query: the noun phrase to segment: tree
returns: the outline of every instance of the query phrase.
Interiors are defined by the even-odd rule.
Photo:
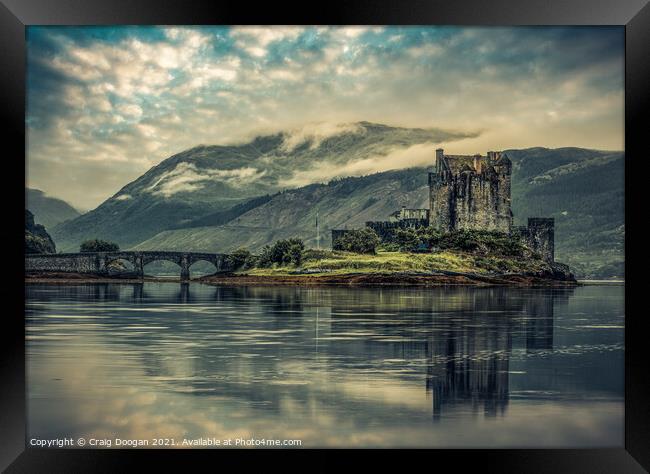
[[[291,238],[287,240],[277,240],[270,249],[269,256],[271,263],[275,263],[281,265],[285,265],[291,263],[297,266],[301,264],[302,260],[302,253],[305,247],[303,241],[298,238]]]
[[[257,265],[261,268],[266,268],[270,267],[273,263],[271,259],[271,248],[269,245],[265,245],[261,250],[259,255],[257,259]]]
[[[275,264],[282,266],[283,265],[292,264],[297,266],[301,265],[303,258],[303,253],[305,249],[304,242],[298,238],[285,239],[278,240],[271,245],[266,245],[261,249],[260,253],[255,262],[258,267],[263,268],[268,268]]]
[[[228,261],[234,271],[243,268],[248,268],[254,265],[252,261],[253,257],[251,253],[248,249],[244,247],[240,247],[228,256]]]
[[[80,252],[84,253],[91,252],[102,252],[119,251],[119,247],[116,243],[105,241],[98,239],[94,239],[92,240],[88,240],[83,242],[80,247]]]
[[[299,243],[295,242],[290,244],[288,251],[288,255],[291,263],[296,266],[300,266],[302,262],[302,256],[304,248],[304,244],[301,240]]]
[[[365,227],[364,229],[352,230],[346,232],[334,242],[333,247],[341,250],[358,253],[369,254],[375,254],[377,246],[380,244],[380,239],[374,230]]]
[[[290,259],[289,250],[291,245],[288,240],[278,240],[271,246],[270,253],[270,257],[271,263],[282,265],[289,263]]]

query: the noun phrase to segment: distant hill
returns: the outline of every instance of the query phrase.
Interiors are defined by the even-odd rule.
[[[257,137],[244,144],[225,146],[199,146],[170,157],[127,185],[93,211],[53,227],[51,233],[60,251],[74,251],[84,239],[99,238],[114,241],[124,248],[173,250],[180,249],[227,252],[243,245],[255,250],[276,239],[294,236],[302,237],[309,246],[316,246],[316,213],[320,216],[321,246],[330,246],[330,229],[362,227],[367,220],[383,220],[400,207],[428,207],[427,168],[402,168],[410,159],[392,161],[384,168],[394,166],[395,170],[355,177],[366,164],[421,146],[433,165],[435,144],[472,135],[433,129],[412,129],[360,122],[325,131],[287,132]],[[602,278],[624,276],[624,153],[574,148],[530,148],[521,150],[506,150],[513,162],[512,201],[516,224],[525,224],[527,217],[554,217],[556,221],[556,255],[558,260],[569,264],[579,277]],[[343,176],[324,184],[302,184],[321,180],[332,175]]]
[[[429,144],[433,151],[436,143],[473,136],[473,134],[432,129],[402,128],[364,122],[322,128],[314,127],[255,137],[245,144],[226,146],[198,146],[168,158],[123,188],[95,209],[77,218],[54,227],[51,234],[62,251],[73,250],[84,240],[97,237],[116,242],[123,248],[135,245],[165,230],[212,223],[221,223],[234,218],[248,210],[246,201],[319,180],[319,174],[345,173],[346,167],[418,145]]]
[[[50,229],[62,222],[78,217],[82,214],[75,209],[68,203],[60,199],[48,196],[42,190],[26,188],[26,207],[33,213],[35,222],[41,224]]]
[[[252,209],[223,225],[164,231],[136,246],[135,249],[218,249],[222,251],[229,251],[243,245],[255,250],[274,240],[294,236],[302,237],[308,246],[316,247],[316,214],[319,214],[321,233],[321,246],[330,247],[330,229],[335,228],[355,228],[363,226],[367,220],[387,219],[388,214],[404,205],[423,207],[428,206],[426,168],[410,168],[404,170],[390,171],[363,177],[345,178],[332,181],[328,184],[315,184],[279,193],[266,202]]]
[[[27,208],[25,211],[25,253],[30,254],[55,253],[56,251],[55,245],[44,226],[34,222],[34,216]]]
[[[513,212],[517,222],[524,225],[526,216],[546,216],[556,218],[556,259],[570,265],[579,277],[604,278],[624,276],[624,245],[625,231],[624,208],[624,153],[571,148],[550,149],[542,148],[533,148],[524,150],[508,150],[508,156],[513,160]]]
[[[599,278],[620,277],[624,276],[624,153],[569,148],[559,149],[533,148],[525,150],[506,150],[513,162],[513,210],[516,224],[525,225],[527,217],[543,216],[556,218],[556,260],[569,264],[579,277]],[[368,220],[385,220],[388,214],[404,205],[415,208],[428,206],[427,170],[423,168],[411,168],[361,177],[335,180],[326,185],[315,184],[281,193],[223,225],[209,226],[164,231],[136,246],[140,249],[215,249],[229,251],[243,245],[255,250],[276,239],[294,236],[302,237],[310,247],[316,245],[315,223],[316,213],[320,216],[322,247],[330,246],[330,229],[360,227]]]

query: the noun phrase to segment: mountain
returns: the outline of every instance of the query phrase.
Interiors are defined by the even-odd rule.
[[[528,217],[554,217],[556,221],[556,260],[569,264],[578,277],[599,278],[622,277],[624,273],[624,153],[571,148],[552,149],[531,148],[523,150],[505,150],[513,162],[512,202],[516,225],[525,225]],[[389,214],[403,205],[416,208],[428,207],[427,169],[423,168],[410,168],[365,176],[333,180],[327,184],[313,184],[265,198],[262,203],[224,224],[164,231],[136,246],[140,249],[181,249],[229,251],[243,245],[255,250],[274,240],[295,236],[303,238],[309,246],[316,246],[315,220],[317,211],[320,217],[321,247],[330,246],[330,229],[362,227],[367,220],[385,220]]]
[[[437,143],[474,136],[473,134],[432,129],[402,128],[365,122],[332,126],[328,125],[310,125],[301,129],[255,137],[247,143],[234,145],[200,146],[184,151],[165,160],[123,188],[97,208],[72,220],[60,224],[52,229],[52,235],[61,251],[76,250],[82,241],[93,238],[100,238],[118,243],[123,248],[131,247],[165,230],[205,224],[222,224],[250,210],[249,200],[337,176],[361,174],[368,167],[374,166],[378,160],[388,161],[393,157],[405,159],[412,150],[423,152],[416,147],[427,145],[431,153]]]
[[[363,226],[367,220],[385,220],[390,213],[404,205],[423,207],[428,206],[426,168],[410,168],[402,170],[389,171],[362,177],[353,177],[333,180],[327,184],[315,184],[279,193],[266,202],[254,208],[223,225],[164,231],[134,248],[139,249],[174,249],[183,248],[196,250],[229,251],[241,246],[256,250],[273,240],[295,236],[303,238],[308,246],[316,247],[316,215],[319,214],[322,247],[330,247],[330,229],[335,228],[355,228]]]
[[[30,254],[55,253],[56,251],[55,245],[44,226],[34,222],[34,216],[27,208],[25,211],[25,253]]]
[[[33,213],[35,222],[41,224],[50,229],[62,222],[73,219],[80,216],[80,212],[75,209],[68,203],[60,199],[48,196],[42,190],[26,188],[26,207]]]
[[[555,218],[556,228],[555,232],[556,258],[570,265],[578,277],[603,278],[624,277],[624,244],[625,230],[624,207],[624,153],[573,148],[548,149],[544,148],[533,148],[524,150],[507,150],[508,155],[513,161],[512,209],[518,224],[525,224],[525,216],[546,216]]]
[[[404,168],[415,163],[432,163],[437,143],[474,136],[470,134],[431,129],[402,128],[364,122],[336,126],[312,127],[256,137],[244,144],[195,147],[164,160],[90,212],[54,227],[51,234],[61,251],[74,251],[84,239],[99,238],[116,242],[123,248],[174,250],[183,249],[227,252],[243,245],[255,250],[276,239],[295,236],[302,237],[310,247],[316,245],[316,214],[320,217],[321,247],[330,246],[330,229],[362,227],[367,220],[384,220],[403,205],[410,207],[428,207],[427,168]],[[570,265],[575,273],[582,278],[622,277],[624,272],[624,153],[575,148],[536,148],[505,150],[513,163],[512,203],[516,225],[525,225],[527,217],[554,217],[556,221],[556,259]],[[392,170],[376,173],[377,168]]]

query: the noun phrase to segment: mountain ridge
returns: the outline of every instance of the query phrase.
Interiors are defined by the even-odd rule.
[[[366,220],[386,220],[389,213],[403,206],[428,208],[427,168],[418,167],[378,173],[368,176],[334,180],[326,184],[315,184],[287,191],[250,210],[222,225],[165,231],[137,245],[136,249],[173,249],[184,248],[196,250],[218,247],[222,251],[231,251],[241,245],[256,250],[273,240],[297,236],[303,238],[308,246],[316,246],[314,222],[317,211],[320,215],[322,232],[320,244],[325,247],[330,245],[329,231],[333,228],[351,228],[363,226]],[[549,180],[534,180],[545,173],[545,169],[539,174],[513,172],[513,212],[516,225],[525,225],[528,217],[554,217],[556,221],[556,257],[558,261],[566,262],[582,277],[621,277],[624,273],[623,153],[603,152],[597,150],[591,153],[580,153],[585,163],[572,173],[554,176]],[[527,150],[505,150],[515,158],[514,162],[521,170]],[[555,154],[555,149],[535,147],[533,153]],[[568,179],[580,182],[565,184],[559,193],[552,189]],[[593,187],[600,181],[609,182],[611,189],[603,185]],[[594,154],[608,158],[594,161]],[[548,166],[557,169],[552,160],[547,160]]]
[[[38,189],[32,188],[26,188],[26,208],[33,212],[35,223],[43,225],[49,229],[63,222],[79,217],[81,213],[67,202],[61,199],[50,196]]]
[[[191,222],[211,214],[226,211],[251,199],[313,182],[324,181],[329,174],[363,174],[363,166],[376,166],[375,158],[387,161],[396,150],[403,152],[419,146],[432,147],[439,142],[473,137],[477,134],[434,129],[393,127],[367,122],[359,122],[326,128],[307,126],[299,130],[254,137],[250,142],[236,145],[200,145],[170,156],[121,189],[95,209],[71,221],[60,224],[52,229],[53,237],[61,249],[72,250],[83,240],[100,236],[115,241],[123,247],[132,246],[169,228],[181,228]]]
[[[303,238],[308,245],[316,246],[315,226],[316,212],[320,216],[322,246],[329,246],[330,228],[361,227],[368,220],[383,220],[400,207],[428,207],[427,172],[433,165],[437,140],[461,139],[472,135],[435,129],[410,129],[360,122],[326,130],[315,129],[258,136],[243,144],[227,145],[200,145],[173,155],[123,187],[93,211],[55,227],[51,234],[61,251],[75,251],[82,239],[97,237],[116,241],[121,247],[139,249],[229,251],[243,244],[255,250],[273,240],[295,236]],[[516,225],[525,225],[527,217],[554,217],[556,221],[556,257],[570,265],[582,277],[622,276],[624,269],[624,180],[624,152],[568,147],[556,148],[504,149],[513,162],[512,205]],[[370,172],[362,166],[378,164],[388,169]],[[300,186],[302,178],[317,180]],[[422,162],[427,166],[407,166]],[[344,176],[354,170],[357,176]]]

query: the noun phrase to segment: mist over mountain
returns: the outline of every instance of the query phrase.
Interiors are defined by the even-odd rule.
[[[26,188],[26,208],[32,212],[35,223],[44,225],[48,230],[62,222],[73,219],[81,215],[81,213],[66,202],[60,199],[48,196],[43,191],[36,189]]]
[[[624,153],[608,152],[575,148],[550,149],[532,148],[524,150],[506,150],[513,163],[513,178],[512,199],[516,225],[525,225],[528,217],[554,217],[556,221],[556,260],[569,264],[580,277],[599,278],[620,277],[624,276]],[[231,251],[242,245],[254,250],[277,239],[297,236],[303,238],[308,246],[316,246],[316,213],[320,216],[321,246],[330,247],[330,229],[362,227],[367,220],[384,220],[403,205],[416,208],[428,208],[427,168],[419,167],[379,173],[367,176],[334,180],[327,184],[314,184],[275,195],[225,224],[164,231],[140,244],[135,248],[175,250],[179,249]]]
[[[51,233],[60,251],[75,251],[82,240],[97,237],[117,242],[122,248],[227,252],[244,245],[254,250],[279,238],[302,237],[308,246],[316,246],[316,214],[320,221],[320,246],[330,246],[330,229],[362,227],[367,220],[385,220],[389,214],[402,206],[428,208],[427,172],[433,165],[437,143],[472,136],[435,129],[410,129],[362,122],[335,126],[306,127],[300,130],[255,137],[247,143],[227,146],[199,146],[170,157],[127,185],[97,208],[77,218],[54,227]],[[527,217],[554,217],[556,221],[556,259],[571,265],[578,276],[594,278],[624,276],[624,153],[574,148],[549,149],[538,147],[520,150],[505,150],[513,162],[512,206],[516,225],[525,225]]]
[[[475,134],[434,129],[402,128],[364,122],[336,125],[320,124],[308,125],[301,129],[255,137],[246,143],[235,145],[198,146],[168,158],[122,189],[95,209],[73,220],[54,227],[51,233],[58,247],[64,251],[76,249],[83,240],[98,237],[117,242],[123,248],[133,246],[165,230],[186,227],[205,217],[225,212],[229,219],[239,215],[229,211],[251,199],[316,182],[325,181],[337,176],[362,175],[382,169],[398,168],[428,159],[437,143],[475,136]]]

